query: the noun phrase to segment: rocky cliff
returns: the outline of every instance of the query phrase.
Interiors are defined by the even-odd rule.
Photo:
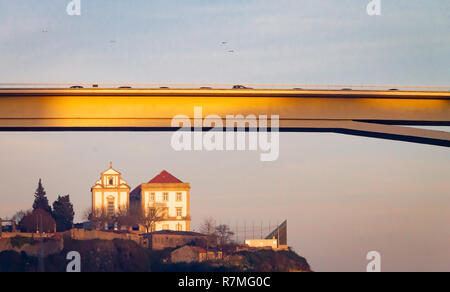
[[[292,251],[284,251],[260,250],[240,252],[229,256],[226,260],[214,262],[186,264],[173,264],[169,262],[171,250],[159,251],[151,251],[130,240],[94,240],[80,241],[68,238],[64,240],[64,247],[61,252],[46,256],[44,260],[46,272],[65,272],[69,261],[65,258],[70,251],[78,251],[81,256],[81,271],[86,272],[153,272],[168,271],[191,272],[204,272],[227,271],[238,272],[242,271],[257,272],[278,272],[311,271],[307,261]],[[0,272],[12,271],[27,272],[38,271],[38,259],[35,254],[30,255],[23,251],[19,252],[12,250],[0,252]]]

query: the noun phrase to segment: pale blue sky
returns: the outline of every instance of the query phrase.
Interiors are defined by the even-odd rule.
[[[450,2],[445,0],[423,1],[411,0],[382,1],[382,16],[371,17],[366,14],[367,0],[328,0],[322,1],[300,0],[230,0],[224,1],[198,0],[156,1],[82,0],[82,16],[71,17],[66,14],[65,8],[69,0],[0,0],[0,47],[2,67],[9,69],[0,71],[0,81],[5,82],[188,82],[213,83],[217,82],[244,83],[351,83],[376,84],[449,85],[450,67]],[[228,45],[221,45],[221,41],[227,41]]]
[[[281,134],[280,159],[272,163],[261,163],[257,152],[174,152],[170,147],[170,133],[0,133],[0,181],[2,188],[0,216],[11,215],[17,210],[29,208],[39,177],[43,179],[50,201],[60,195],[70,194],[80,220],[82,211],[90,206],[90,188],[112,161],[132,187],[148,180],[163,169],[192,184],[192,212],[194,228],[206,217],[212,216],[225,223],[266,223],[289,219],[289,244],[308,259],[315,271],[365,271],[367,251],[381,251],[384,270],[450,270],[450,232],[447,224],[450,220],[450,151],[446,148],[331,134]],[[70,0],[0,0],[0,82],[145,82],[252,83],[327,83],[450,85],[450,1],[383,1],[382,17],[370,17],[365,13],[368,0],[304,1],[231,0],[223,1],[146,1],[82,0],[82,17],[68,17],[64,8]]]

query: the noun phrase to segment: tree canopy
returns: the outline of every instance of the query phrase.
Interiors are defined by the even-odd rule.
[[[35,198],[33,205],[33,210],[36,210],[41,209],[45,211],[51,215],[52,211],[47,198],[45,190],[42,184],[42,180],[40,178],[39,180],[38,187],[36,191],[34,196]]]
[[[70,201],[70,196],[69,195],[65,196],[58,196],[58,198],[53,204],[53,217],[56,222],[57,232],[61,232],[66,231],[71,229],[73,225],[74,216],[74,212],[73,205]]]
[[[37,209],[30,212],[26,214],[23,218],[20,225],[22,232],[34,233],[38,231],[49,233],[55,232],[55,221],[50,214],[42,209]]]

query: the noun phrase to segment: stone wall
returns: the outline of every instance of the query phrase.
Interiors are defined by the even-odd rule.
[[[4,239],[12,238],[18,236],[30,238],[39,238],[39,234],[31,233],[30,233],[10,232],[12,233],[7,232],[9,233],[3,233],[1,238]],[[45,237],[47,236],[42,236]]]
[[[112,240],[116,239],[129,240],[135,241],[137,243],[142,245],[142,239],[139,235],[135,234],[127,233],[118,233],[96,230],[73,229],[66,233],[73,239],[78,240],[93,240],[97,239],[102,240]]]
[[[110,241],[116,239],[131,240],[143,246],[143,240],[138,234],[118,233],[94,230],[73,229],[62,234],[49,234],[43,235],[45,241],[43,242],[44,256],[59,253],[64,248],[63,235],[69,236],[73,239],[82,241],[89,240],[106,240]],[[39,235],[32,233],[3,233],[0,242],[0,252],[10,250],[20,252],[24,251],[30,256],[39,256],[40,252]],[[18,237],[33,238],[35,239],[35,243],[31,244],[26,243],[19,248],[11,245],[11,238]]]
[[[183,262],[186,263],[199,262],[200,260],[200,252],[198,248],[187,246],[186,246],[176,250],[171,253],[171,262],[174,263],[179,263]]]
[[[175,248],[180,247],[186,245],[191,242],[196,241],[202,242],[206,240],[204,235],[198,234],[200,235],[186,235],[181,232],[161,233],[156,232],[151,234],[150,235],[150,245],[153,250],[163,250],[167,248]]]

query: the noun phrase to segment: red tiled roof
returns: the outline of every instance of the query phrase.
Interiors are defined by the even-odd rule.
[[[156,176],[151,180],[147,183],[183,183],[183,182],[171,174],[164,170],[161,173]]]

